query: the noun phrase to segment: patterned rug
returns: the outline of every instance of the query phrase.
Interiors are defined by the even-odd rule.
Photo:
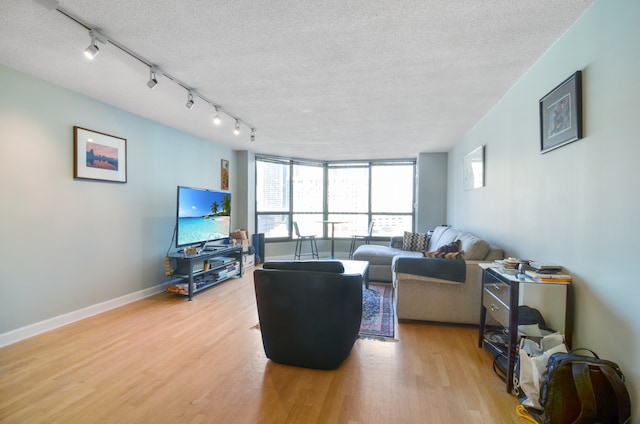
[[[393,288],[391,284],[370,283],[368,290],[363,284],[363,311],[359,337],[364,338],[371,338],[383,340],[389,339],[393,339],[395,334],[395,319],[393,303]]]

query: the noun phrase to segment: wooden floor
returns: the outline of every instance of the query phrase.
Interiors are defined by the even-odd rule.
[[[503,383],[493,374],[490,354],[477,346],[477,330],[473,328],[417,323],[400,323],[396,331],[397,341],[358,340],[349,358],[337,371],[323,371],[297,368],[273,363],[265,358],[259,333],[251,271],[241,279],[233,279],[200,293],[190,302],[182,298],[161,294],[0,349],[0,423],[313,423],[525,423],[515,415],[516,398],[505,392]]]

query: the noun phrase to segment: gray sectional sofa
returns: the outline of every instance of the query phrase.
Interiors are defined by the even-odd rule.
[[[446,259],[425,257],[423,251],[402,250],[403,237],[393,237],[389,246],[373,245],[361,245],[354,253],[354,259],[369,261],[369,280],[394,283],[397,319],[432,321],[465,324],[478,324],[481,304],[481,279],[482,271],[478,264],[482,262],[492,262],[505,256],[503,250],[492,245],[469,232],[461,231],[448,226],[439,226],[433,230],[425,250],[431,252],[459,240],[464,259]]]

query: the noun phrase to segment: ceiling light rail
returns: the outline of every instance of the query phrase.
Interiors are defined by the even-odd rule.
[[[188,95],[188,100],[185,106],[190,110],[194,105],[194,98],[197,97],[214,108],[216,113],[213,121],[215,125],[220,125],[221,121],[220,113],[224,113],[235,121],[234,134],[239,134],[241,124],[250,129],[250,141],[255,141],[256,128],[236,115],[226,110],[221,106],[200,93],[195,91],[182,81],[167,73],[159,69],[155,64],[138,54],[129,49],[125,46],[110,38],[89,24],[65,9],[61,8],[58,0],[32,0],[49,10],[55,10],[86,29],[89,33],[91,44],[85,49],[84,53],[87,58],[92,59],[96,57],[100,51],[98,42],[105,44],[110,44],[147,66],[149,69],[149,79],[146,85],[151,89],[155,88],[158,84],[158,77],[162,76],[185,89]]]

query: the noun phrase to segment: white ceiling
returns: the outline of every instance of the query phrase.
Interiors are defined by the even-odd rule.
[[[60,13],[29,0],[0,0],[0,63],[131,112],[234,149],[274,155],[329,160],[415,157],[419,152],[446,152],[479,120],[595,0],[495,0],[491,1],[413,0],[236,1],[206,0],[60,0],[59,6],[152,63],[257,129],[255,143],[249,141],[249,128],[243,125],[240,137],[232,134],[233,120],[228,117],[220,128],[212,125],[213,107],[198,98],[192,110],[186,109],[187,91],[162,76],[155,90],[147,89],[148,67],[109,44],[100,44],[101,52],[94,61],[87,61],[81,54],[90,42],[87,30]],[[110,128],[91,128],[108,133]]]

